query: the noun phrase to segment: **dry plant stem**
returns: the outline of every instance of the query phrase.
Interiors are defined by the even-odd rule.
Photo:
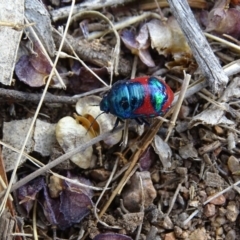
[[[174,196],[173,196],[168,210],[165,217],[168,216],[169,216],[170,212],[171,212],[175,202],[176,202],[176,199],[179,192],[182,186],[182,184],[183,180],[180,184],[179,182],[177,189],[175,191]]]
[[[37,201],[35,198],[33,209],[33,216],[32,220],[33,228],[33,238],[34,240],[38,240],[37,227],[36,219],[37,211]]]
[[[75,15],[74,16],[71,21],[76,21],[80,18],[85,17],[97,17],[102,19],[106,21],[111,27],[113,32],[114,32],[116,39],[116,43],[114,51],[112,57],[113,55],[113,61],[114,71],[117,76],[118,74],[119,59],[120,49],[120,43],[121,43],[119,35],[115,28],[113,24],[109,19],[99,12],[95,11],[83,11],[85,12],[81,12]]]
[[[189,86],[186,92],[185,97],[186,98],[187,98],[198,92],[202,89],[206,87],[207,85],[206,81],[202,79],[198,81],[197,81],[190,85]],[[178,97],[179,93],[175,93],[175,95],[172,105],[175,105],[177,102],[178,101]]]
[[[129,161],[130,161],[130,165],[129,167],[120,181],[118,185],[114,190],[111,195],[107,202],[104,206],[99,215],[100,219],[101,218],[108,208],[111,203],[118,193],[128,176],[131,172],[139,159],[139,158],[149,145],[152,141],[153,138],[157,132],[160,127],[162,123],[161,121],[155,120],[155,121],[150,129],[144,134],[139,142],[140,142],[142,146],[139,147],[139,149],[137,149]]]
[[[226,40],[221,38],[205,32],[204,35],[209,38],[216,41],[221,43],[231,48],[239,53],[240,51],[240,46],[230,42]]]
[[[223,190],[219,192],[213,196],[203,203],[203,207],[204,206],[208,203],[212,201],[214,199],[227,192],[232,189],[233,189],[240,184],[240,181],[237,182]],[[192,218],[198,214],[199,210],[195,210],[183,223],[184,225],[188,224],[188,223]]]
[[[144,193],[143,186],[142,178],[140,176],[139,179],[141,188],[142,202],[140,212],[143,212],[144,214],[145,197]],[[140,237],[141,232],[142,228],[143,221],[141,221],[141,223],[138,227],[137,233],[135,239],[136,240],[138,240]]]
[[[195,57],[199,67],[201,69],[202,73],[206,79],[213,93],[218,94],[222,92],[228,82],[228,77],[224,72],[207,41],[195,18],[186,0],[178,1],[180,0],[168,0],[171,10],[178,22],[193,52],[194,57]]]
[[[175,105],[173,114],[171,118],[170,123],[168,130],[167,135],[165,139],[165,142],[167,142],[172,131],[175,125],[180,109],[185,96],[185,94],[189,85],[190,79],[191,79],[191,75],[187,74],[185,74],[185,76],[181,89],[176,105]]]
[[[24,178],[23,178],[16,183],[12,185],[10,191],[14,191],[27,183],[40,175],[41,175],[47,172],[52,168],[56,166],[64,161],[68,159],[72,156],[79,152],[84,150],[102,140],[106,138],[111,135],[112,135],[112,131],[109,131],[99,136],[84,144],[83,144],[71,151],[66,153],[53,161],[49,163],[43,167],[30,174]],[[114,130],[114,133],[120,131],[124,127],[120,126]],[[2,196],[4,192],[0,192],[0,197]]]
[[[98,0],[92,0],[90,1],[85,1],[81,3],[75,5],[73,12],[73,14],[77,14],[76,13],[88,10],[93,10],[102,9],[108,7],[114,6],[121,5],[134,1],[135,0],[104,0],[106,1]],[[68,17],[70,11],[70,7],[68,6],[66,7],[64,7],[51,11],[50,14],[54,22]]]
[[[38,94],[32,93],[22,92],[15,90],[0,88],[0,102],[27,102],[37,103],[41,100],[42,94]],[[62,96],[54,95],[50,93],[46,93],[46,95],[43,101],[45,103],[57,103],[72,104],[76,104],[77,101],[82,97],[98,93],[103,91],[107,91],[110,87],[102,87],[104,88],[100,88],[92,90],[88,92],[72,96],[73,97],[66,96]]]
[[[97,213],[97,207],[103,196],[108,188],[108,187],[110,184],[117,169],[119,160],[119,157],[117,158],[111,173],[107,182],[96,203],[94,207],[94,214],[98,222],[102,224],[104,226],[109,228],[120,229],[118,228],[122,229],[120,227],[116,226],[110,226],[104,222],[102,221],[101,220]]]
[[[9,194],[14,181],[19,164],[25,148],[28,140],[32,131],[38,115],[40,110],[43,103],[43,100],[47,92],[47,90],[50,84],[51,80],[56,68],[57,63],[59,58],[59,54],[58,54],[55,59],[52,69],[49,76],[43,92],[42,97],[39,103],[30,126],[23,144],[19,155],[17,161],[16,159],[16,164],[11,176],[11,178],[7,189],[5,193],[5,195],[1,203],[0,208],[0,216],[1,216],[5,208],[8,197]],[[66,26],[62,41],[59,47],[59,52],[61,52],[64,40],[66,36],[70,21],[72,13],[72,10],[75,3],[75,0],[73,0],[71,6],[72,6],[68,20]]]
[[[31,26],[32,26],[36,23],[24,24],[14,23],[8,22],[4,22],[0,21],[0,26],[3,26],[10,27],[18,31],[21,31],[25,28]]]
[[[154,9],[156,8],[156,4],[151,0],[147,1],[146,0],[142,0],[138,2],[139,9],[144,10],[149,10]],[[207,2],[204,0],[188,0],[188,2],[191,7],[196,8],[205,9],[207,6]],[[167,0],[158,0],[158,5],[163,8],[164,7],[169,7]]]
[[[68,178],[58,174],[50,170],[49,171],[50,173],[58,177],[59,178],[69,182],[78,186],[87,188],[97,191],[103,190],[101,189],[103,188],[91,186],[83,184],[79,182]],[[41,167],[45,167],[46,165],[41,162],[35,158],[34,158],[26,153],[24,151],[23,156],[24,156],[36,166],[39,168]],[[16,149],[5,143],[0,140],[0,144],[18,153],[20,153],[20,150]]]
[[[42,50],[44,54],[51,66],[52,68],[53,66],[54,72],[56,75],[64,90],[65,88],[66,90],[66,86],[63,81],[56,68],[54,68],[54,64],[48,54],[45,48],[40,40],[33,27],[29,27],[29,28],[31,32],[38,42],[39,46],[40,44],[41,50]],[[29,22],[25,16],[25,20],[29,26],[31,26],[31,22],[30,24]]]
[[[0,148],[0,192],[6,189],[7,187],[8,182],[6,173],[4,165],[3,157],[2,152],[2,148]],[[11,195],[9,195],[9,197],[7,201],[7,206],[12,216],[16,215],[15,214],[15,212],[13,206],[13,202],[12,204],[13,199]]]
[[[114,28],[117,30],[118,30],[129,27],[131,25],[137,23],[141,21],[145,21],[148,18],[155,18],[161,20],[163,19],[159,16],[159,14],[154,13],[150,12],[146,12],[138,16],[133,16],[126,19],[120,22],[114,24]],[[107,34],[111,30],[104,30],[106,31],[94,32],[90,34],[89,33],[88,40],[92,40],[100,37]]]

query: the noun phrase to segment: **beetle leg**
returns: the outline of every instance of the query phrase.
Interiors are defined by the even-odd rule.
[[[124,121],[120,118],[116,117],[118,118],[116,120],[113,128],[112,131],[113,132],[118,125],[120,121],[121,122],[123,123]]]
[[[139,124],[141,125],[145,123],[146,125],[150,126],[150,123],[144,118],[135,118],[135,121]]]

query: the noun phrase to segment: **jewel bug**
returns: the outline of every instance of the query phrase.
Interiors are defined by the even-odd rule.
[[[155,77],[144,76],[129,80],[122,80],[115,83],[113,85],[109,92],[104,95],[100,103],[100,108],[103,112],[108,113],[115,115],[118,119],[135,119],[139,122],[140,120],[144,121],[144,118],[150,118],[161,115],[168,110],[174,98],[174,94],[170,87],[165,83],[162,79]]]

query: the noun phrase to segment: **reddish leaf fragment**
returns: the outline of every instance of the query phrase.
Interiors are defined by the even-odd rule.
[[[116,233],[106,233],[102,234],[98,234],[97,236],[95,236],[93,240],[132,240],[132,238],[125,235],[120,234]]]
[[[149,147],[142,155],[139,160],[140,168],[141,171],[145,171],[149,170],[149,169],[151,166],[153,162],[154,154],[153,150],[151,150],[153,149]]]
[[[239,39],[240,37],[240,11],[234,8],[231,8],[227,9],[227,7],[228,1],[225,0],[221,0],[216,2],[212,10],[209,12],[208,17],[208,23],[206,27],[206,31],[210,32],[212,31],[218,34],[227,34],[235,38]]]
[[[40,177],[42,178],[37,178],[31,181],[25,185],[19,188],[17,192],[18,198],[20,200],[19,204],[22,204],[26,210],[28,214],[31,210],[33,206],[35,199],[36,201],[36,196],[39,192],[44,186],[45,185],[44,178]]]
[[[36,43],[35,42],[34,47],[35,54],[34,54],[29,57],[29,59],[32,65],[35,69],[37,71],[40,73],[45,74],[49,74],[51,71],[51,64],[50,66],[49,62],[41,50],[41,49],[38,43]]]
[[[51,70],[51,67],[45,56],[41,51],[37,44],[35,44],[34,47],[35,54],[29,55],[25,55],[20,58],[15,67],[15,71],[17,76],[18,76],[19,80],[32,87],[40,87],[44,85],[45,83],[45,79],[49,74]]]
[[[43,196],[40,202],[42,206],[44,213],[45,216],[51,225],[56,226],[63,230],[71,226],[72,223],[66,219],[65,219],[63,214],[60,210],[60,199],[58,198],[51,198],[46,187],[44,187]]]
[[[153,67],[156,65],[155,64],[150,54],[148,49],[150,45],[147,26],[145,23],[141,29],[137,37],[133,32],[132,32],[128,30],[123,30],[121,34],[121,38],[127,48],[134,54],[138,55],[142,62],[148,66],[149,67]]]
[[[87,92],[97,88],[103,87],[103,84],[90,72],[83,67],[77,68],[77,66],[75,65],[73,65],[73,69],[72,70],[75,74],[72,75],[74,76],[69,77],[69,81],[68,92],[75,94],[81,93],[83,92]],[[108,75],[107,70],[106,68],[92,68],[92,71],[98,75],[101,79],[106,79]]]
[[[76,223],[80,222],[83,218],[89,214],[92,206],[92,202],[90,198],[86,195],[83,193],[75,192],[68,189],[65,189],[60,195],[60,202],[61,200],[60,206],[60,210],[63,214],[65,219],[70,222],[72,223]]]

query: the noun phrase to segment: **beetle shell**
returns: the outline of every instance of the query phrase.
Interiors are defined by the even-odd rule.
[[[161,79],[154,77],[149,77],[141,77],[129,80],[122,80],[117,82],[113,85],[111,89],[103,98],[100,104],[100,109],[106,113],[110,113],[122,119],[134,118],[149,117],[153,117],[158,116],[164,113],[170,106],[174,98],[174,94],[170,87]]]

